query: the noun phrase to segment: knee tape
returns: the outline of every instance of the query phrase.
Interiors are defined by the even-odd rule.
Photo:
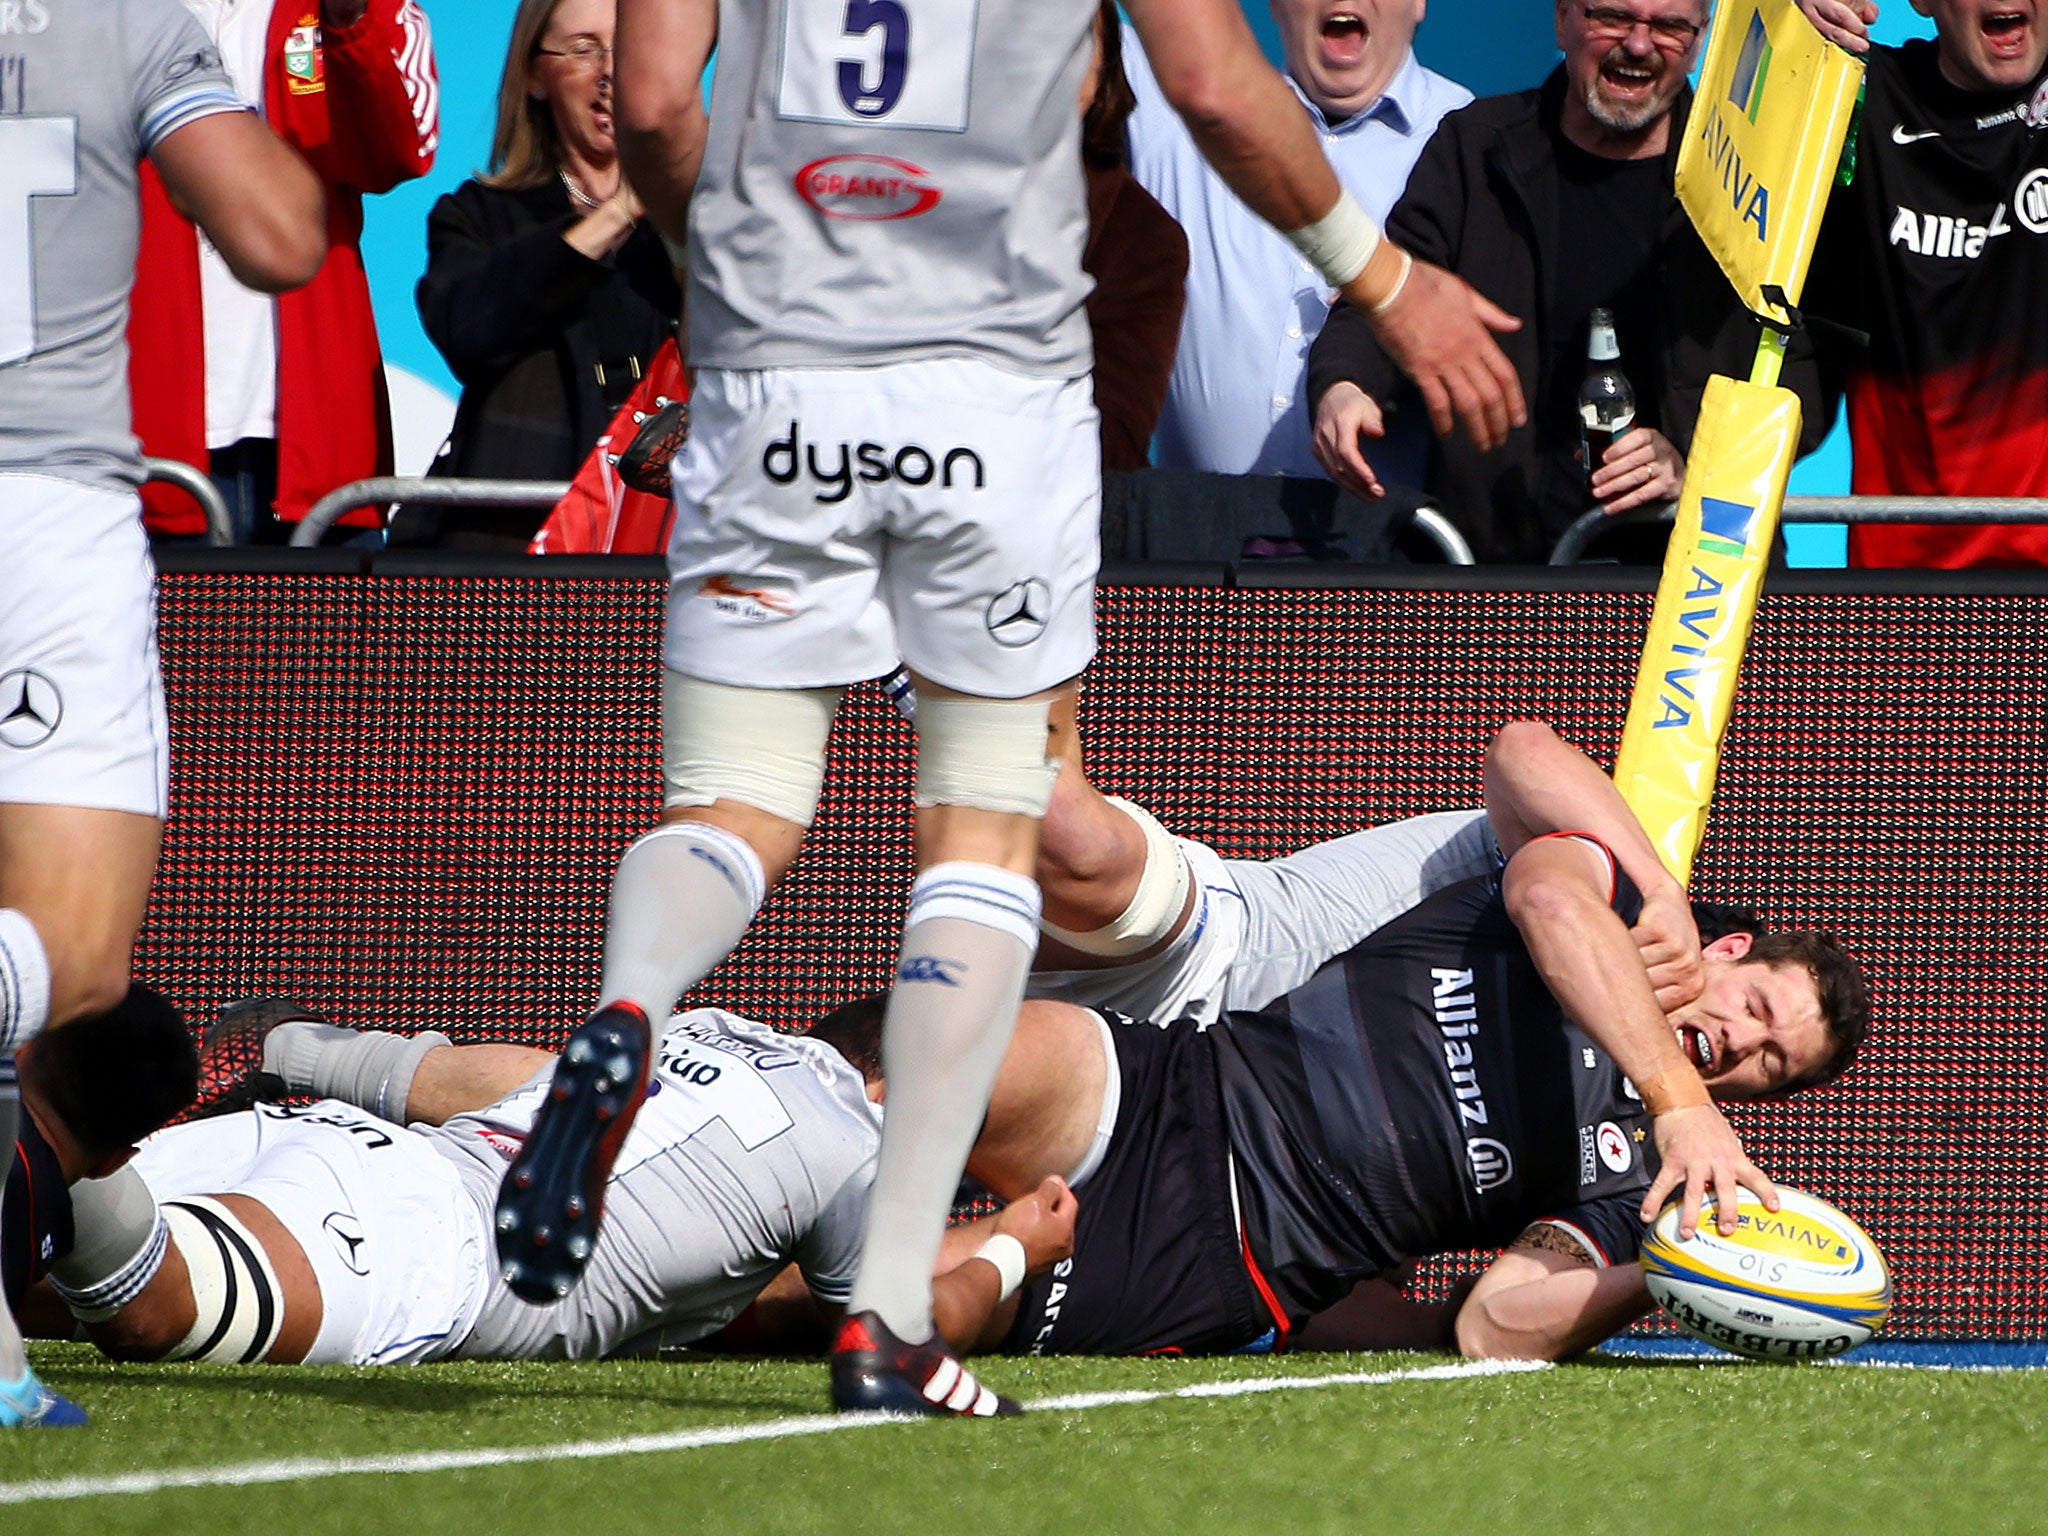
[[[921,808],[949,805],[1043,818],[1061,765],[1047,756],[1049,704],[1044,700],[988,700],[947,695],[920,699],[915,803]]]
[[[198,1196],[166,1202],[163,1207],[172,1240],[185,1259],[197,1314],[192,1330],[163,1358],[246,1364],[262,1360],[276,1341],[284,1320],[284,1299],[280,1283],[260,1240],[219,1201]]]
[[[664,762],[664,807],[703,806],[726,798],[760,809],[803,827],[813,820],[824,774],[826,742],[843,688],[753,689],[710,683],[665,668],[663,680]]]
[[[1068,947],[1085,954],[1111,958],[1128,957],[1152,946],[1168,936],[1185,906],[1192,877],[1179,845],[1150,812],[1128,800],[1109,796],[1107,802],[1131,818],[1144,833],[1145,863],[1135,893],[1124,911],[1107,926],[1082,934],[1041,923],[1042,930]]]

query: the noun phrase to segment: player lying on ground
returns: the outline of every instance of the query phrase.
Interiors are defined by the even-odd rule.
[[[1350,1283],[1415,1254],[1514,1241],[1458,1314],[1457,1343],[1470,1352],[1559,1354],[1597,1340],[1648,1304],[1629,1256],[1672,1171],[1650,1199],[1649,1116],[1603,1050],[1562,1019],[1515,926],[1557,927],[1549,898],[1523,882],[1561,876],[1526,858],[1511,869],[1514,922],[1483,879],[1432,895],[1260,1014],[1230,1015],[1228,1031],[1157,1030],[1054,1002],[1026,1005],[969,1169],[998,1192],[1025,1192],[1048,1173],[1068,1174],[1084,1195],[1077,1254],[1059,1281],[1076,1298],[1041,1347],[1108,1351],[1239,1347],[1266,1332],[1292,1336],[1308,1313],[1345,1301],[1305,1337],[1332,1347],[1447,1342],[1440,1315],[1395,1309],[1368,1316]],[[1537,836],[1563,821],[1606,835],[1653,885],[1632,939],[1610,910],[1605,884],[1562,923],[1614,929],[1628,942],[1626,963],[1603,958],[1622,982],[1659,976],[1687,1053],[1721,1098],[1787,1091],[1839,1071],[1862,1033],[1865,1005],[1854,963],[1810,936],[1721,936],[1701,954],[1686,907],[1603,773],[1544,727],[1518,724],[1501,734],[1488,757],[1488,803],[1505,848],[1551,853]],[[1426,818],[1379,831],[1401,837],[1388,868],[1327,878],[1374,843],[1364,834],[1274,865],[1290,878],[1261,882],[1254,867],[1214,860],[1182,907],[1211,921],[1176,919],[1157,964],[1125,967],[1124,994],[1184,1000],[1201,992],[1187,983],[1243,958],[1248,975],[1306,961],[1277,943],[1245,949],[1245,934],[1283,934],[1308,951],[1342,925],[1304,936],[1300,918],[1370,887],[1419,886],[1463,859],[1490,867],[1490,846],[1461,818]],[[1317,1141],[1357,1157],[1363,1205],[1341,1190],[1307,1188],[1281,1148],[1314,1153]],[[1285,1318],[1244,1334],[1242,1317],[1204,1318],[1200,1298],[1261,1291],[1246,1275],[1271,1275]],[[851,1008],[819,1030],[875,1078],[874,1008]],[[351,1092],[349,1069],[310,1075],[290,1060],[297,1026],[273,1036],[266,1057],[301,1089]],[[1140,874],[1097,864],[1094,916],[1125,911]],[[1257,1241],[1236,1241],[1222,1148],[1231,1146],[1246,1208],[1264,1214]],[[1319,1117],[1371,1093],[1387,1101],[1379,1124],[1325,1127]],[[1106,837],[1144,839],[1127,813],[1097,803]],[[1153,1299],[1187,1291],[1197,1315],[1161,1313]],[[1435,944],[1466,960],[1425,968],[1415,953]],[[1087,921],[1087,883],[1074,876],[1063,893]],[[1303,1243],[1302,1227],[1345,1231],[1345,1243]],[[1491,963],[1465,994],[1456,983],[1478,953]],[[1396,1178],[1385,1175],[1389,1143],[1411,1148]],[[1000,1329],[983,1339],[1028,1348],[1036,1340]],[[1353,914],[1366,931],[1380,926],[1368,896]],[[1135,1221],[1140,1196],[1172,1219]],[[388,1069],[372,1064],[356,1071],[357,1093]],[[390,1052],[428,1048],[383,1036]],[[1371,1000],[1358,1019],[1348,1013],[1352,996]],[[1433,846],[1428,828],[1460,829]],[[1215,1104],[1219,1076],[1237,1086]],[[1311,1058],[1323,1096],[1306,1087]],[[1212,920],[1234,905],[1242,921]]]
[[[704,1010],[673,1020],[660,1040],[650,1098],[616,1161],[607,1193],[610,1218],[581,1287],[548,1308],[518,1301],[495,1274],[488,1216],[503,1169],[530,1126],[556,1058],[518,1046],[441,1047],[437,1038],[362,1037],[314,1024],[282,1035],[303,1054],[348,1037],[361,1096],[385,1105],[393,1120],[329,1098],[304,1108],[270,1105],[170,1128],[149,1141],[110,1178],[81,1185],[99,1216],[56,1272],[57,1289],[102,1347],[119,1358],[377,1364],[445,1358],[582,1358],[614,1353],[648,1332],[685,1343],[723,1328],[784,1265],[794,1263],[821,1302],[841,1303],[849,1291],[880,1124],[858,1074],[826,1046]],[[934,1289],[939,1324],[948,1339],[972,1340],[1001,1296],[1068,1253],[1075,1201],[1058,1179],[953,1241]],[[53,1147],[75,1140],[64,1107],[77,1098],[70,1060],[26,1081],[30,1112]],[[935,1398],[981,1390],[957,1377]],[[122,1188],[119,1211],[95,1185]]]
[[[1730,1210],[1737,1182],[1774,1197],[1710,1101],[1789,1093],[1839,1074],[1867,1029],[1867,992],[1855,963],[1820,936],[1728,934],[1701,948],[1689,907],[1605,774],[1543,726],[1520,722],[1497,735],[1487,759],[1487,812],[1509,862],[1500,881],[1472,880],[1429,896],[1260,1012],[1225,1014],[1218,1029],[1160,1031],[1045,1004],[1027,1006],[973,1169],[998,1194],[1069,1158],[1110,1120],[1106,1151],[1084,1183],[1075,1258],[1050,1281],[1025,1289],[1010,1347],[1090,1351],[1243,1347],[1267,1334],[1284,1343],[1364,1278],[1433,1252],[1511,1244],[1457,1313],[1457,1342],[1470,1352],[1558,1355],[1593,1343],[1649,1305],[1632,1258],[1646,1222],[1674,1189],[1684,1191],[1689,1231],[1706,1187]],[[1333,1345],[1397,1341],[1355,1312],[1309,1334]],[[1136,878],[1128,861],[1095,912],[1113,912]],[[1102,1082],[1098,1097],[1068,1085]],[[1182,1316],[1158,1297],[1186,1299]]]

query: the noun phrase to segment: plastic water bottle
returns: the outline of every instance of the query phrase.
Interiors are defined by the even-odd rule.
[[[1633,388],[1619,365],[1619,351],[1612,311],[1597,307],[1591,312],[1588,348],[1588,371],[1579,393],[1578,404],[1582,430],[1582,456],[1588,479],[1600,466],[1608,446],[1634,426],[1636,405]]]

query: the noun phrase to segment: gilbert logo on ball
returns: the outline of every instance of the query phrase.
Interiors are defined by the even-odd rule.
[[[1711,1199],[1703,1206],[1696,1235],[1685,1242],[1677,1237],[1680,1207],[1676,1199],[1664,1208],[1644,1244],[1641,1261],[1650,1294],[1680,1328],[1713,1345],[1752,1358],[1786,1361],[1827,1358],[1857,1347],[1881,1330],[1888,1316],[1893,1292],[1888,1267],[1875,1242],[1847,1215],[1824,1200],[1780,1184],[1781,1210],[1771,1213],[1751,1191],[1739,1191],[1737,1231],[1724,1237],[1716,1226],[1717,1208]]]

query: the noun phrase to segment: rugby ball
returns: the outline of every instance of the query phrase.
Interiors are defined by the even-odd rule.
[[[1681,1329],[1721,1349],[1758,1359],[1789,1361],[1829,1358],[1863,1344],[1884,1326],[1893,1292],[1888,1267],[1878,1246],[1851,1218],[1828,1202],[1780,1184],[1781,1210],[1773,1213],[1748,1189],[1739,1190],[1737,1230],[1722,1236],[1714,1199],[1704,1201],[1696,1234],[1688,1242],[1679,1240],[1680,1201],[1665,1205],[1644,1243],[1640,1259],[1651,1296]]]

